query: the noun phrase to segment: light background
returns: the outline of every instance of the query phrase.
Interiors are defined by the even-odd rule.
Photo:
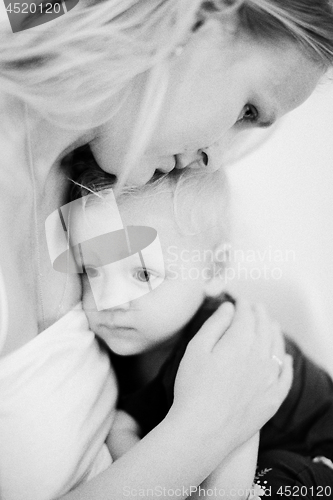
[[[285,331],[290,332],[310,355],[323,365],[333,374],[333,80],[325,79],[307,102],[285,118],[274,134],[257,150],[228,168],[233,202],[233,248],[257,252],[257,262],[241,262],[249,271],[254,268],[263,270],[260,279],[247,279],[243,270],[240,280],[233,280],[230,288],[239,294],[266,304],[272,315],[280,321]],[[271,270],[277,266],[281,269],[282,279],[264,279],[264,265]],[[268,254],[277,250],[284,252],[289,251],[289,258],[282,262],[274,262]],[[259,271],[254,271],[255,278],[259,275]],[[270,274],[266,269],[266,278]]]

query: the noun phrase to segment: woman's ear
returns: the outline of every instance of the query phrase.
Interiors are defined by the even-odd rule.
[[[225,289],[226,285],[225,276],[225,270],[230,259],[230,244],[226,243],[223,243],[214,248],[214,257],[213,262],[209,262],[209,272],[206,273],[205,292],[207,297],[216,297],[220,295]]]

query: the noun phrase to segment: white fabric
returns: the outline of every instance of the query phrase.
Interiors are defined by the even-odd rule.
[[[83,480],[89,479],[109,466],[112,460],[104,443],[114,417],[117,392],[116,380],[107,356],[100,348],[88,326],[85,315],[80,305],[21,348],[0,360],[0,500],[51,500],[67,492]]]

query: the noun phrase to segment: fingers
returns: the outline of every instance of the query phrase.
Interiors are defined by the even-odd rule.
[[[256,332],[255,323],[255,317],[251,306],[246,300],[237,300],[234,314],[231,325],[225,333],[218,341],[215,346],[215,351],[223,350],[230,347],[231,343],[233,352],[246,352],[252,346]]]
[[[246,325],[249,330],[254,329],[255,325],[255,320],[252,308],[249,302],[245,300],[237,300],[233,324],[236,330],[242,328]]]
[[[272,339],[273,341],[272,332],[272,322],[262,304],[254,304],[252,308],[253,308],[253,313],[255,318],[255,322],[256,334],[257,335],[260,348],[260,352],[258,354],[260,358],[264,358],[271,355],[272,351]]]
[[[278,394],[279,400],[283,401],[287,396],[291,387],[293,379],[293,358],[289,354],[285,354],[283,361],[282,371],[278,379]]]
[[[271,355],[275,355],[281,359],[283,359],[285,353],[284,344],[284,340],[281,329],[279,323],[271,319],[262,304],[257,304],[253,306],[254,312],[256,318],[256,322],[257,334],[260,340],[264,357],[268,354]]]
[[[204,324],[196,335],[194,340],[202,343],[208,350],[212,350],[217,343],[225,333],[230,326],[234,317],[235,309],[234,305],[230,302],[224,302]]]
[[[279,324],[271,319],[262,304],[250,305],[247,301],[238,300],[235,307],[229,302],[223,303],[219,308],[206,322],[196,336],[197,341],[200,342],[200,349],[203,348],[207,351],[214,351],[219,356],[222,351],[237,354],[240,363],[244,363],[246,356],[256,361],[265,369],[269,387],[279,384],[278,393],[287,394],[292,378],[291,360],[286,356],[283,336]]]
[[[279,324],[275,322],[273,322],[273,334],[272,351],[271,351],[273,355],[277,356],[281,361],[284,361],[285,355],[285,341]]]
[[[273,368],[274,372],[279,378],[282,373],[285,357],[285,344],[280,325],[275,321],[270,319],[266,311],[263,306],[259,304],[260,305],[255,306],[259,322],[258,327],[258,333],[261,338],[262,346],[265,342],[265,348],[262,352],[263,360],[269,356],[273,362]]]
[[[261,344],[261,351],[260,356],[263,361],[268,360],[269,362],[269,368],[273,384],[281,376],[284,368],[285,354],[285,347],[284,338],[279,324],[270,318],[265,309],[261,304],[257,304],[253,308],[256,316],[257,322],[256,326],[259,340]]]

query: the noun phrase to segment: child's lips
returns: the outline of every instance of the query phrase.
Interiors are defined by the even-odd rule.
[[[97,326],[105,331],[114,332],[118,330],[129,331],[136,331],[136,319],[132,309],[132,314],[129,310],[124,313],[115,311],[110,312],[106,311],[106,315],[100,316],[99,321]]]
[[[112,323],[105,323],[107,324],[102,324],[98,326],[104,331],[106,330],[108,334],[109,333],[112,332],[112,333],[119,332],[133,332],[137,330],[135,328],[131,326],[118,324]]]

